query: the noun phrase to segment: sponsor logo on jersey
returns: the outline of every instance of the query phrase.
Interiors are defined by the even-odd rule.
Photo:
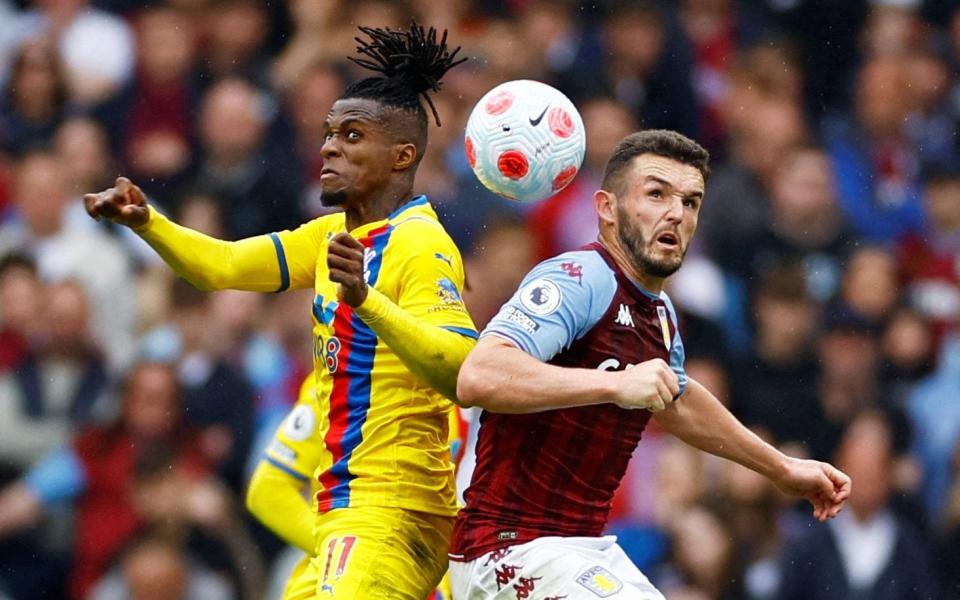
[[[561,268],[571,277],[577,279],[578,283],[582,285],[582,267],[580,264],[570,261],[561,264]]]
[[[312,409],[308,406],[302,404],[295,407],[288,416],[284,424],[284,433],[291,439],[297,441],[303,441],[309,438],[316,430],[316,420]]]
[[[377,254],[373,248],[369,248],[365,248],[363,259],[364,277],[365,283],[369,283],[370,273],[369,266]]]
[[[668,352],[671,348],[671,339],[669,327],[668,315],[666,307],[662,306],[657,306],[657,310],[664,344]]]
[[[562,293],[560,287],[554,282],[548,279],[541,278],[533,281],[523,288],[520,293],[520,299],[522,306],[534,315],[543,316],[548,315],[556,311],[560,305],[562,298]]]
[[[527,333],[532,334],[539,329],[539,324],[534,321],[530,316],[513,306],[508,305],[503,308],[502,317],[516,324]]]
[[[615,319],[615,323],[621,325],[634,328],[635,324],[628,306],[621,303],[619,306],[617,317]]]
[[[577,583],[589,590],[599,597],[604,598],[611,596],[619,592],[623,586],[622,582],[608,570],[601,566],[597,565],[589,569],[577,577]]]

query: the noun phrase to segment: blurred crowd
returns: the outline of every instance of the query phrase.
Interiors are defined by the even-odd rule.
[[[446,76],[415,189],[428,195],[466,258],[469,308],[478,326],[486,324],[535,261],[596,239],[593,199],[607,155],[622,136],[641,127],[676,129],[710,149],[713,167],[694,245],[668,289],[681,314],[688,370],[761,435],[796,454],[834,461],[854,479],[854,494],[840,518],[821,525],[752,471],[699,454],[655,429],[647,431],[614,504],[610,530],[670,600],[960,598],[960,7],[952,0],[678,0],[672,2],[543,0],[0,0],[0,599],[273,598],[289,567],[282,545],[244,514],[244,481],[310,368],[310,291],[270,295],[235,292],[201,294],[175,277],[133,233],[87,218],[80,197],[108,187],[119,173],[140,184],[157,207],[188,227],[228,240],[285,229],[322,214],[318,190],[325,115],[346,84],[361,75],[344,57],[353,53],[356,25],[404,27],[411,18],[444,29],[471,60]],[[480,187],[467,166],[462,143],[465,119],[480,96],[500,81],[538,79],[560,88],[578,105],[587,130],[584,168],[569,187],[547,201],[525,207],[497,198]]]

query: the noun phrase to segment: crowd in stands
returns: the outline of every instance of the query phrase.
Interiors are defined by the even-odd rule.
[[[596,239],[593,194],[614,143],[637,128],[669,128],[691,136],[710,149],[713,164],[695,243],[667,289],[679,310],[689,371],[757,433],[799,455],[833,461],[853,478],[853,496],[839,518],[821,525],[752,471],[705,456],[652,427],[646,432],[612,508],[610,531],[669,600],[960,599],[960,6],[953,0],[405,0],[0,0],[0,599],[274,598],[290,565],[289,551],[242,510],[246,479],[311,367],[311,291],[269,295],[238,292],[201,293],[176,278],[134,233],[87,218],[80,199],[126,174],[147,192],[153,205],[186,226],[227,240],[288,229],[323,213],[318,189],[326,111],[360,71],[344,58],[353,53],[357,25],[403,27],[412,19],[443,29],[471,60],[447,74],[415,189],[428,195],[466,259],[468,308],[481,329],[536,261]],[[476,180],[463,153],[463,126],[475,102],[494,85],[520,77],[552,83],[576,102],[585,123],[588,147],[582,171],[567,189],[540,204],[521,205],[491,195]]]

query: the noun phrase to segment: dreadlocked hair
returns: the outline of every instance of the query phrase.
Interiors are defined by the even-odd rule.
[[[415,112],[419,115],[424,126],[426,125],[426,113],[418,97],[423,96],[429,106],[438,126],[440,126],[439,116],[428,92],[439,92],[440,80],[449,69],[467,60],[463,58],[455,60],[460,47],[455,48],[452,52],[448,50],[446,29],[438,43],[436,29],[431,27],[427,30],[412,21],[409,31],[394,31],[388,28],[359,27],[360,31],[369,37],[369,42],[357,36],[357,51],[362,57],[349,57],[351,61],[365,68],[382,74],[383,76],[369,77],[352,84],[344,91],[343,98],[367,98],[377,100],[387,105]]]

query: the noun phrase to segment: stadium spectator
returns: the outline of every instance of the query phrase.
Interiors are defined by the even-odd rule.
[[[37,276],[36,265],[26,256],[15,254],[8,254],[0,258],[0,372],[7,372],[17,366],[29,353],[31,345],[37,341],[42,324],[41,304],[45,291]]]
[[[85,597],[91,586],[106,570],[116,553],[131,539],[143,522],[135,507],[131,485],[139,455],[153,445],[167,445],[173,453],[166,469],[175,469],[192,479],[204,478],[208,473],[207,463],[198,450],[197,437],[182,424],[183,414],[179,389],[174,372],[163,365],[143,363],[133,367],[122,392],[120,417],[112,424],[88,428],[76,436],[67,446],[50,454],[35,465],[23,478],[0,491],[0,538],[40,523],[44,513],[64,501],[74,501],[76,509],[73,558],[69,582],[69,597],[78,600]]]
[[[235,597],[229,583],[223,578],[196,564],[179,544],[163,537],[147,535],[137,540],[125,551],[118,567],[100,580],[89,596],[90,600],[122,600],[133,598],[140,600],[229,600]]]
[[[892,511],[890,503],[893,484],[894,435],[890,423],[882,413],[867,410],[854,419],[844,437],[838,452],[838,464],[858,482],[857,493],[851,496],[849,509],[828,524],[811,526],[806,535],[788,544],[783,560],[781,585],[777,597],[783,600],[869,598],[873,600],[900,599],[926,600],[936,597],[936,577],[923,538],[909,523]]]
[[[0,225],[0,255],[12,251],[25,253],[36,262],[42,280],[52,282],[74,279],[83,285],[92,309],[90,324],[95,338],[104,350],[111,370],[120,370],[132,361],[133,333],[138,311],[135,289],[132,285],[131,259],[118,242],[103,231],[85,226],[72,226],[66,217],[71,201],[63,165],[57,156],[46,151],[34,151],[23,157],[17,165],[14,187],[14,218]]]
[[[116,411],[113,398],[109,396],[107,369],[100,351],[89,332],[89,304],[82,287],[74,282],[66,281],[42,290],[45,302],[37,308],[42,311],[42,334],[10,370],[0,370],[0,437],[4,440],[0,450],[0,471],[19,476],[25,469],[56,448],[64,446],[75,432],[92,423],[108,421]]]
[[[7,151],[22,152],[49,141],[62,118],[67,99],[66,81],[60,61],[55,49],[47,38],[36,38],[26,42],[20,47],[13,63],[11,73],[0,102],[0,147]]]
[[[222,202],[229,238],[237,238],[294,228],[301,222],[299,203],[302,175],[297,161],[290,161],[287,151],[277,149],[271,142],[268,135],[275,105],[271,97],[243,80],[227,78],[211,86],[202,100],[199,128],[201,147],[195,183],[213,191]]]
[[[195,25],[185,14],[171,7],[160,5],[145,9],[136,16],[137,46],[137,68],[135,76],[121,89],[96,108],[95,113],[113,137],[113,145],[118,149],[122,162],[129,171],[150,182],[149,192],[157,193],[169,185],[176,185],[190,166],[195,138],[194,115],[200,98],[195,70]]]

